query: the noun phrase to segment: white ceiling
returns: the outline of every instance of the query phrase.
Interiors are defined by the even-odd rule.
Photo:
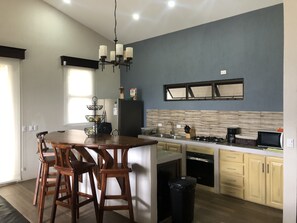
[[[262,8],[278,4],[283,2],[283,0],[176,0],[176,5],[173,9],[167,6],[167,0],[117,0],[117,19],[118,23],[117,30],[117,36],[120,43],[126,44],[135,42],[173,32],[224,18],[229,17]],[[114,0],[71,0],[72,4],[66,4],[61,0],[43,0],[54,7],[110,40],[114,40]],[[137,22],[132,19],[132,14],[136,12],[140,14],[140,18]]]

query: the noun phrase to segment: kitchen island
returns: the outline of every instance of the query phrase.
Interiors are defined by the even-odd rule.
[[[132,172],[130,175],[130,180],[134,217],[136,222],[149,223],[157,222],[157,189],[156,185],[157,173],[157,159],[156,140],[145,139],[141,139],[133,137],[117,136],[103,135],[88,137],[82,130],[70,130],[68,131],[64,131],[52,132],[46,135],[45,139],[47,143],[68,144],[73,145],[76,151],[86,160],[97,164],[98,154],[101,154],[98,148],[101,145],[115,144],[120,145],[127,145],[131,146],[128,156],[128,161],[132,168]],[[116,179],[111,179],[108,185],[107,192],[120,193],[120,188]],[[84,192],[90,193],[90,187],[88,178],[84,177],[79,189]],[[96,178],[99,179],[98,174],[98,165],[96,171],[95,169]],[[119,213],[128,216],[127,210]],[[100,197],[100,190],[97,190],[97,196]]]

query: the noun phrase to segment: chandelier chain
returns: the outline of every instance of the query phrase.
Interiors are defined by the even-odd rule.
[[[115,24],[114,28],[115,40],[114,40],[116,44],[117,40],[117,34],[116,30],[117,26],[117,18],[116,14],[117,6],[117,0],[115,0],[114,16],[115,23],[113,24]]]
[[[102,72],[105,67],[105,65],[111,65],[113,66],[113,70],[114,72],[114,67],[118,66],[120,69],[121,65],[126,67],[126,71],[131,69],[130,68],[131,63],[132,65],[133,55],[133,48],[131,47],[127,47],[125,51],[123,45],[124,44],[118,44],[117,33],[117,0],[114,0],[115,3],[114,8],[114,50],[110,51],[110,60],[107,60],[107,46],[105,45],[100,45],[99,48],[99,66],[103,67],[102,68]]]

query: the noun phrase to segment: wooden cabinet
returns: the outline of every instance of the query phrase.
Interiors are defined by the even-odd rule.
[[[205,154],[214,155],[214,149],[209,147],[204,146],[188,145],[187,146],[187,151],[190,152],[200,153]]]
[[[245,165],[246,169],[245,180],[245,198],[246,200],[261,204],[265,204],[265,200],[266,196],[265,194],[266,190],[265,179],[265,156],[250,154],[246,154],[245,157]]]
[[[245,154],[245,166],[246,170],[245,177],[245,198],[246,200],[280,209],[282,208],[283,198],[283,158],[265,156],[252,154]]]
[[[240,152],[225,150],[220,150],[220,193],[243,199],[244,199],[244,154]]]
[[[283,160],[282,158],[272,157],[267,157],[266,160],[266,168],[267,166],[266,175],[266,204],[269,206],[277,208],[282,208],[283,204]]]
[[[162,150],[166,150],[166,142],[159,141],[157,144],[157,149]]]
[[[182,146],[181,144],[168,142],[159,141],[157,145],[157,148],[162,150],[166,150],[176,152],[180,152],[181,154],[182,150]]]

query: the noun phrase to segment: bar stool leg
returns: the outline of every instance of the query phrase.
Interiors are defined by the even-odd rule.
[[[134,222],[134,217],[133,210],[132,199],[130,186],[129,173],[126,173],[125,176],[125,189],[126,193],[125,194],[127,195],[127,199],[129,210],[130,222]]]
[[[41,185],[41,189],[39,193],[38,213],[39,215],[38,222],[41,223],[43,219],[43,212],[45,200],[46,193],[46,189],[47,179],[49,171],[49,165],[45,163],[43,164],[42,165],[42,170]]]
[[[89,171],[89,175],[91,187],[92,193],[94,200],[93,200],[95,212],[96,217],[96,221],[97,223],[99,222],[99,218],[98,214],[99,212],[98,203],[97,199],[95,186],[94,181],[94,179],[92,171]]]
[[[99,223],[102,223],[103,221],[104,210],[105,202],[106,188],[107,174],[103,173],[102,172],[101,178],[102,176],[101,187],[101,193],[100,200],[99,217]]]
[[[58,172],[56,181],[56,185],[55,190],[53,202],[51,216],[51,221],[49,222],[54,223],[56,214],[56,209],[57,207],[56,200],[58,200],[59,194],[59,190],[61,178],[61,174]]]
[[[34,207],[37,203],[38,195],[40,184],[40,177],[42,170],[42,165],[40,161],[39,164],[37,176],[35,186],[35,187],[33,202]]]
[[[72,218],[72,223],[76,223],[76,219],[78,216],[77,210],[78,208],[78,204],[77,206],[78,200],[77,194],[78,190],[78,175],[76,174],[74,174],[72,184],[72,201],[73,203],[71,208]]]

